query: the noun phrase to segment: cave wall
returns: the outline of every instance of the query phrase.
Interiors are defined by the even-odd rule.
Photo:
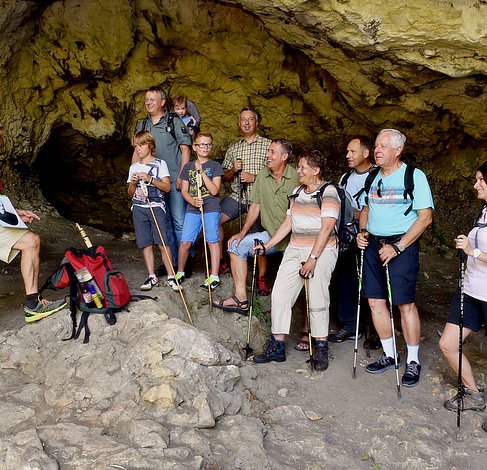
[[[109,220],[120,220],[124,226],[129,218],[125,181],[131,151],[129,143],[137,120],[144,116],[143,99],[145,88],[161,84],[171,96],[184,93],[197,103],[203,118],[202,128],[215,134],[216,156],[221,158],[227,145],[237,137],[236,116],[241,107],[251,103],[262,113],[261,132],[270,137],[287,137],[299,147],[319,147],[330,155],[330,173],[335,175],[344,168],[343,157],[347,136],[358,131],[372,136],[382,127],[398,127],[408,136],[407,155],[429,173],[437,203],[437,227],[449,234],[444,220],[455,221],[459,227],[475,210],[468,179],[478,164],[487,159],[486,132],[486,92],[487,2],[462,0],[365,1],[275,0],[210,1],[202,0],[110,0],[20,1],[2,0],[0,4],[0,117],[6,129],[0,160],[8,191],[21,200],[45,202],[35,194],[40,174],[46,198],[57,207],[61,201],[84,208],[75,214],[79,221],[102,226]]]

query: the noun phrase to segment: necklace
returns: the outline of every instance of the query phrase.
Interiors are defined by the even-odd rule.
[[[320,181],[320,182],[309,185],[305,188],[305,192],[307,193],[311,193],[316,191],[323,183],[323,181]],[[311,188],[314,186],[314,189]]]

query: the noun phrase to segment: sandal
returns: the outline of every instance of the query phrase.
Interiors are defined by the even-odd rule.
[[[239,313],[239,314],[247,316],[248,314],[248,300],[240,301],[235,295],[230,298],[226,299],[222,299],[218,301],[212,301],[212,305],[223,310],[222,311]],[[224,305],[225,300],[226,301],[230,299],[236,303],[233,305]]]
[[[309,350],[308,332],[304,331],[301,334],[301,338],[304,337],[308,338],[305,340],[301,339],[297,341],[299,342],[295,345],[294,349],[300,351],[308,352]]]

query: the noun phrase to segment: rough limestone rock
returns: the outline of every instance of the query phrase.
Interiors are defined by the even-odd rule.
[[[437,200],[437,239],[459,232],[443,221],[455,221],[460,228],[469,222],[476,209],[463,210],[475,198],[467,180],[479,162],[486,160],[486,52],[487,5],[485,1],[414,0],[397,4],[382,0],[330,1],[278,0],[163,0],[49,0],[41,2],[26,0],[3,0],[0,11],[0,116],[7,133],[0,158],[10,193],[34,207],[49,202],[64,216],[121,233],[130,223],[125,183],[131,151],[129,143],[136,121],[144,115],[143,95],[147,86],[162,85],[170,95],[185,94],[198,104],[205,129],[215,134],[215,157],[222,157],[226,146],[237,137],[236,116],[242,105],[252,104],[262,113],[261,132],[271,137],[286,136],[299,148],[316,146],[328,152],[331,177],[344,169],[343,155],[347,136],[358,131],[372,136],[382,127],[398,127],[408,135],[407,157],[421,165],[429,174]]]
[[[49,317],[38,324],[26,326],[18,332],[8,331],[0,334],[0,375],[1,393],[0,410],[4,425],[0,431],[0,455],[3,468],[15,470],[32,461],[32,468],[47,469],[64,468],[75,469],[98,468],[126,468],[195,469],[212,464],[219,466],[228,456],[207,450],[214,446],[222,448],[229,445],[228,436],[248,433],[254,436],[241,447],[237,445],[235,456],[242,461],[254,458],[253,468],[258,468],[255,454],[266,458],[262,443],[263,427],[260,421],[248,416],[249,406],[246,382],[255,376],[251,371],[241,379],[239,370],[242,365],[240,357],[215,342],[205,333],[177,319],[170,319],[161,309],[161,305],[170,310],[180,309],[170,296],[162,304],[149,300],[131,304],[130,312],[118,314],[118,323],[110,328],[101,316],[92,315],[90,319],[91,337],[88,345],[78,341],[61,342],[70,329],[70,320],[65,311]]]

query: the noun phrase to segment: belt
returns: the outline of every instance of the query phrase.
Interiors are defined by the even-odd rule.
[[[383,236],[379,235],[369,234],[369,237],[374,239],[380,243],[382,243],[391,244],[399,242],[401,240],[405,233],[395,235],[387,236]]]

